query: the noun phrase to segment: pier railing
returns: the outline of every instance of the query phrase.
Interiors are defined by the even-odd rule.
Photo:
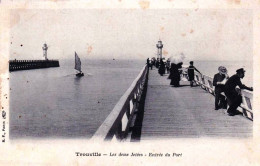
[[[97,140],[110,140],[115,139],[120,140],[124,140],[126,139],[129,132],[130,126],[131,128],[133,124],[134,114],[138,111],[139,103],[143,94],[144,87],[147,83],[148,77],[148,67],[144,66],[140,73],[117,103],[111,112],[93,136],[92,139],[96,141]]]
[[[253,112],[252,108],[253,98],[253,93],[247,90],[242,90],[237,88],[237,89],[240,93],[242,97],[242,105],[241,103],[239,111],[241,111],[245,117],[250,118],[248,119],[253,120]],[[201,86],[204,89],[213,95],[215,95],[214,93],[213,78],[199,73],[195,72],[195,80],[196,84]]]

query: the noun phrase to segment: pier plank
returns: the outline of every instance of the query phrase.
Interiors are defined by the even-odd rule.
[[[189,82],[181,81],[181,87],[176,88],[169,86],[171,80],[167,79],[168,75],[160,76],[156,70],[150,70],[144,111],[144,115],[141,134],[141,140],[159,139],[180,138],[212,137],[219,137],[223,138],[234,137],[241,138],[252,137],[252,132],[253,122],[240,115],[231,117],[226,114],[226,110],[223,109],[219,110],[214,110],[214,96],[210,94],[198,86],[190,88]]]

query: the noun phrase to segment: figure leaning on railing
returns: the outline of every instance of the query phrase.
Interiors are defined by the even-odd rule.
[[[194,65],[193,67],[193,61],[190,61],[190,66],[188,68],[188,77],[190,82],[190,86],[193,87],[194,79],[194,71],[195,69],[198,73],[202,74],[201,73],[199,70],[198,71]]]
[[[253,91],[253,87],[248,87],[242,84],[240,79],[244,77],[245,75],[245,71],[243,68],[239,68],[241,69],[236,70],[236,74],[230,77],[225,84],[224,89],[224,91],[228,101],[229,107],[227,111],[229,115],[229,116],[233,116],[238,114],[242,114],[238,111],[237,112],[238,105],[239,107],[242,102],[242,97],[236,90],[236,86],[239,86],[240,89],[246,89],[250,91]]]
[[[217,110],[221,108],[222,108],[226,109],[227,107],[227,102],[225,98],[226,97],[220,94],[223,92],[224,92],[225,82],[226,84],[227,79],[229,79],[229,77],[227,73],[227,69],[223,66],[220,66],[218,69],[219,73],[215,74],[213,80],[213,86],[215,86],[215,110]]]

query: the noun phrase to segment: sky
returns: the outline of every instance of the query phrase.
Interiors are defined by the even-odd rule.
[[[167,57],[178,55],[183,53],[187,60],[192,60],[245,61],[252,61],[253,55],[253,36],[252,13],[250,10],[242,9],[227,10],[223,9],[153,9],[146,10],[138,9],[63,9],[59,10],[45,9],[23,10],[16,9],[11,11],[10,50],[10,59],[43,59],[42,47],[45,42],[49,45],[48,54],[48,59],[63,59],[74,58],[75,50],[81,58],[100,58],[145,59],[148,57],[156,56],[157,50],[156,45],[159,39],[163,41],[163,57]]]

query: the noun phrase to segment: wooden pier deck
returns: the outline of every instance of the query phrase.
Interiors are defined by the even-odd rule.
[[[232,137],[233,138],[241,138],[252,137],[252,132],[253,122],[240,115],[234,116],[232,117],[227,115],[225,109],[218,110],[214,110],[214,96],[210,94],[198,86],[196,87],[190,87],[188,82],[181,81],[181,87],[176,88],[169,86],[171,80],[167,79],[168,75],[160,76],[155,68],[154,70],[150,70],[146,97],[144,111],[141,133],[141,140],[167,139],[174,138],[196,138],[201,137],[224,138]]]

